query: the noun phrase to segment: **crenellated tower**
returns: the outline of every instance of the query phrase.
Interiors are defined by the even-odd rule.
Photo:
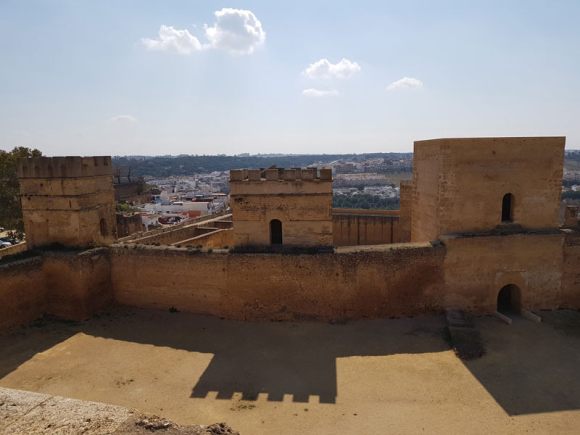
[[[282,169],[277,167],[268,169],[230,170],[230,189],[231,203],[234,225],[234,245],[239,246],[291,246],[306,247],[310,246],[329,247],[333,245],[332,196],[332,169],[304,168]]]
[[[28,248],[58,244],[73,247],[103,246],[112,243],[116,237],[115,207],[111,156],[74,157],[43,157],[22,159],[19,163],[17,171],[19,180],[24,224]]]

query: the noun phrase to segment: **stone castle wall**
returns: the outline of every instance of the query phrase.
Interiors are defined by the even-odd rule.
[[[46,309],[47,291],[43,278],[42,265],[43,257],[35,257],[3,264],[0,264],[0,331],[13,327],[27,324],[43,315]]]
[[[203,253],[181,248],[134,245],[118,245],[81,252],[46,252],[39,257],[7,263],[0,266],[0,330],[27,323],[45,313],[76,320],[87,318],[109,303],[163,309],[176,308],[180,310],[235,319],[289,320],[294,319],[338,320],[408,315],[439,311],[445,308],[458,308],[477,313],[491,313],[496,310],[497,296],[503,286],[514,283],[521,289],[523,309],[580,308],[580,232],[567,230],[524,234],[445,237],[442,242],[400,244],[338,248],[336,253],[306,255],[268,254],[236,254],[218,250],[211,253]]]
[[[443,241],[447,247],[447,253],[444,264],[445,285],[446,289],[445,306],[460,307],[468,311],[479,313],[490,313],[496,310],[498,293],[502,287],[513,283],[520,289],[522,307],[529,309],[553,309],[567,305],[566,300],[562,297],[561,290],[569,285],[563,279],[563,274],[568,273],[570,266],[563,263],[565,237],[562,233],[556,231],[543,234],[523,234],[478,236],[472,237],[444,237]],[[577,285],[575,292],[580,292]]]
[[[67,246],[75,246],[84,247],[111,244],[116,239],[116,228],[114,194],[112,180],[111,157],[99,157],[42,157],[20,160],[17,170],[19,179],[24,223],[28,247],[30,248],[58,243]]]
[[[520,288],[522,309],[580,308],[580,232],[576,220],[568,219],[566,228],[558,229],[564,138],[491,138],[483,139],[445,139],[416,142],[413,182],[401,185],[401,211],[372,213],[353,210],[332,213],[332,179],[330,170],[302,169],[237,170],[231,172],[231,203],[234,225],[231,231],[229,221],[209,220],[126,238],[121,244],[87,251],[45,251],[41,257],[0,265],[0,324],[0,328],[23,323],[45,312],[69,319],[83,319],[110,302],[145,307],[182,310],[237,319],[307,319],[336,320],[409,315],[455,308],[481,313],[495,312],[499,290],[510,283]],[[97,233],[111,206],[110,159],[76,158],[32,159],[20,163],[19,172],[29,247],[55,242],[71,246],[105,243],[109,238]],[[420,243],[341,247],[335,253],[299,254],[200,252],[188,248],[144,246],[142,242],[215,247],[226,242],[236,245],[270,245],[270,220],[281,220],[285,245],[328,246],[334,244],[364,244],[412,240]],[[513,194],[513,224],[501,224],[502,198],[505,193]]]
[[[340,246],[371,245],[397,243],[401,242],[400,235],[400,220],[398,210],[376,210],[346,209],[332,208],[333,232],[333,246]]]
[[[564,307],[569,308],[580,309],[580,224],[575,231],[567,230],[567,234],[564,240],[563,255],[562,293],[561,298]]]
[[[179,241],[172,244],[171,246],[180,247],[188,247],[210,249],[219,249],[223,248],[227,249],[233,246],[233,229],[229,228],[215,229],[213,228],[206,233],[194,237],[189,239]]]
[[[412,219],[412,241],[434,240],[441,235],[453,233],[485,231],[501,224],[502,198],[507,192],[514,196],[513,221],[525,228],[533,229],[554,228],[559,227],[559,210],[565,137],[534,137],[514,138],[501,138],[436,139],[415,142],[413,181],[414,189]]]
[[[400,183],[400,198],[399,219],[400,217],[399,226],[399,237],[401,243],[411,242],[412,203],[413,199],[413,184],[411,180],[407,180]]]
[[[330,169],[300,169],[234,170],[230,171],[230,204],[232,211],[234,226],[234,246],[263,246],[270,245],[270,222],[275,219],[280,220],[283,226],[283,245],[312,246],[332,246],[333,241],[332,234],[332,175]]]
[[[79,320],[87,319],[97,311],[112,302],[112,287],[108,248],[98,248],[83,252],[73,251],[47,252],[30,258],[0,263],[0,331],[12,327],[26,324],[44,314],[54,315],[64,319]]]
[[[116,221],[117,235],[119,238],[128,236],[135,233],[141,232],[144,230],[144,226],[142,222],[142,218],[140,214],[132,214],[116,213]]]
[[[45,254],[42,267],[45,285],[47,286],[49,296],[46,309],[48,313],[62,318],[78,320],[85,319],[112,302],[113,299],[109,250],[104,247],[82,252],[50,252]]]
[[[174,307],[180,310],[237,319],[266,319],[270,320],[311,319],[327,320],[410,315],[441,309],[443,297],[443,264],[445,248],[422,244],[404,246],[400,245],[374,250],[347,250],[334,254],[298,255],[263,254],[231,254],[216,252],[209,254],[190,253],[186,250],[160,247],[146,247],[139,249],[116,247],[112,248],[111,273],[115,299],[118,303],[134,306],[164,309]]]

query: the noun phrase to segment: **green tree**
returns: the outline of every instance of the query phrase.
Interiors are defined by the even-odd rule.
[[[15,229],[20,231],[24,231],[23,224],[21,206],[19,195],[19,185],[16,172],[16,166],[19,158],[34,157],[40,157],[42,154],[39,150],[22,147],[15,147],[11,152],[0,150],[0,226],[10,229]]]

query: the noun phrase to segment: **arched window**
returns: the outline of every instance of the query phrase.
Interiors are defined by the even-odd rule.
[[[519,287],[513,284],[510,284],[505,286],[499,291],[497,299],[497,311],[503,313],[519,313],[521,310],[521,293]]]
[[[502,203],[502,213],[501,220],[506,223],[513,222],[513,213],[514,199],[512,193],[507,193],[503,196]]]
[[[279,219],[274,219],[270,221],[270,241],[272,245],[282,245],[283,243],[282,223]]]
[[[105,237],[108,236],[107,222],[106,221],[104,218],[101,218],[100,221],[100,230],[101,236]]]

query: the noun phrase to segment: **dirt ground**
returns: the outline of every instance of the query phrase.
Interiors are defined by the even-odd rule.
[[[129,309],[117,309],[79,324],[45,321],[0,337],[0,386],[120,405],[163,416],[181,424],[208,424],[225,421],[243,434],[259,434],[512,433],[577,433],[580,426],[580,313],[569,312],[542,313],[545,321],[539,324],[516,317],[511,327],[491,317],[476,318],[476,326],[481,331],[487,352],[483,359],[461,362],[450,349],[443,336],[443,317],[362,321],[334,325],[322,323],[244,323],[182,313]]]

